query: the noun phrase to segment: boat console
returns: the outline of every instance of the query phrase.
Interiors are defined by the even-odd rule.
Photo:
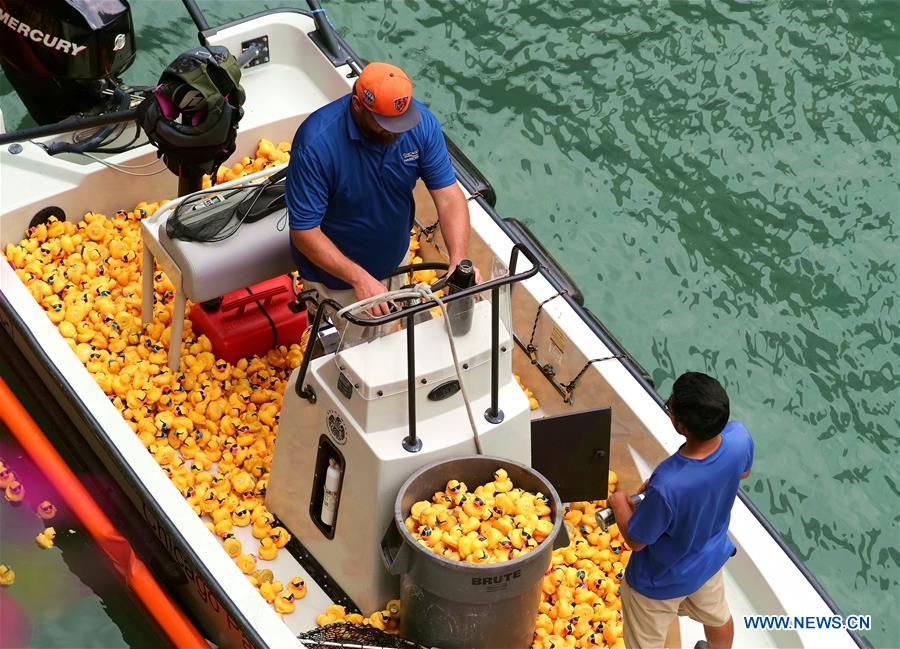
[[[537,264],[520,273],[514,272],[520,251],[531,260],[531,252],[515,247],[509,267],[513,273],[443,298],[448,311],[459,305],[471,310],[471,326],[466,333],[447,331],[458,310],[447,319],[435,302],[421,302],[384,317],[366,320],[350,311],[339,316],[349,320],[340,346],[335,352],[303,363],[286,388],[265,503],[361,609],[370,611],[395,596],[399,589],[398,579],[389,575],[381,557],[381,540],[392,521],[393,507],[401,484],[419,468],[441,459],[481,452],[531,465],[530,404],[512,376],[513,343],[509,318],[509,285],[538,273]],[[344,307],[328,300],[318,307],[314,333],[326,311],[338,312]],[[471,407],[479,444],[475,441],[466,406]],[[456,360],[451,352],[448,336],[454,337]]]

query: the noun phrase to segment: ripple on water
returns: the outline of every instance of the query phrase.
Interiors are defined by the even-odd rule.
[[[808,2],[629,3],[595,0],[491,0],[487,2],[404,0],[350,0],[327,4],[330,18],[364,57],[402,63],[416,81],[416,93],[440,115],[446,129],[496,185],[501,213],[526,221],[580,283],[587,303],[651,372],[664,395],[682,370],[703,369],[724,379],[736,414],[748,424],[757,441],[757,462],[746,489],[846,612],[872,613],[875,629],[865,637],[876,646],[898,646],[898,465],[900,321],[897,305],[898,137],[896,4],[885,0],[831,4]],[[147,83],[195,35],[178,2],[133,3],[141,53],[128,79]],[[202,1],[211,23],[275,3]],[[0,102],[9,105],[8,86],[0,85]]]

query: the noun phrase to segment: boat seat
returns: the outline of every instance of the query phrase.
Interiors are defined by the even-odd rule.
[[[181,288],[189,299],[195,302],[203,302],[295,270],[291,254],[286,209],[281,209],[253,223],[243,223],[233,235],[220,241],[210,242],[198,242],[173,239],[167,235],[165,222],[160,224],[158,232],[159,243],[168,253],[181,272]]]
[[[143,277],[142,322],[146,324],[152,321],[155,295],[153,277],[157,261],[175,288],[168,354],[168,365],[171,370],[178,371],[187,301],[203,302],[295,270],[291,253],[290,238],[285,209],[277,210],[253,223],[244,223],[230,237],[214,242],[196,242],[170,238],[166,232],[166,223],[175,205],[162,208],[150,217],[140,222],[143,247]],[[273,170],[266,170],[244,179],[252,181],[269,174]],[[223,190],[237,185],[240,181],[223,184]]]

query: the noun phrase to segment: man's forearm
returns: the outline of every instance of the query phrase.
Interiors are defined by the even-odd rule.
[[[318,227],[307,230],[291,230],[291,239],[295,247],[315,265],[330,274],[352,285],[357,282],[362,274],[367,274],[365,270],[345,256],[325,234]]]
[[[467,256],[470,233],[470,223],[468,207],[464,195],[456,184],[431,192],[437,212],[442,234],[447,250],[451,267]]]

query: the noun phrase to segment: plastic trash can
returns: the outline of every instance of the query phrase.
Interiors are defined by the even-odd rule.
[[[383,557],[390,574],[401,576],[401,635],[413,642],[442,649],[525,648],[531,646],[540,598],[541,581],[550,564],[553,550],[568,545],[569,539],[563,522],[561,502],[555,489],[541,474],[529,467],[499,457],[465,456],[437,462],[421,469],[410,477],[401,488],[395,504],[393,523],[388,529],[382,542]],[[471,487],[490,482],[497,468],[505,468],[515,486],[533,493],[540,492],[549,498],[554,527],[549,536],[532,551],[513,560],[494,564],[473,564],[449,560],[420,545],[406,528],[404,522],[414,502],[431,499],[435,492],[443,490],[450,479],[461,480]]]

